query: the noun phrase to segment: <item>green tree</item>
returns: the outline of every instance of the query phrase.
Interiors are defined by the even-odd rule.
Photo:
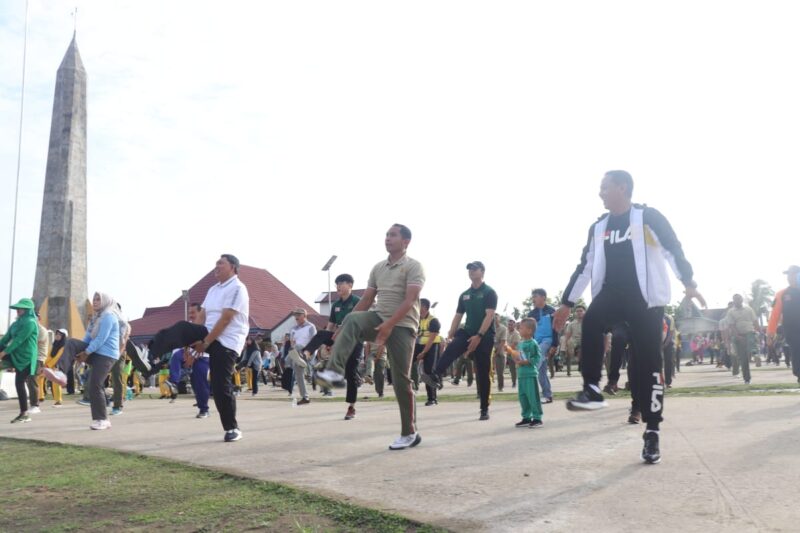
[[[752,282],[750,294],[748,296],[748,304],[753,310],[758,318],[759,324],[763,326],[763,316],[768,314],[770,308],[775,294],[768,282],[758,279]]]

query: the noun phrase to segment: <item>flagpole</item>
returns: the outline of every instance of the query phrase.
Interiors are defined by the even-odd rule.
[[[25,7],[25,19],[24,32],[21,91],[20,102],[20,112],[18,138],[18,153],[16,175],[14,210],[12,237],[11,260],[9,290],[9,304],[7,328],[10,328],[11,322],[11,311],[10,306],[12,305],[15,255],[16,230],[17,222],[21,160],[22,132],[23,120],[26,61],[28,18],[28,0],[26,0]]]

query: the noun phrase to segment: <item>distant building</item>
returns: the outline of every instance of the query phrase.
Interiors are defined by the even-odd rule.
[[[324,328],[328,318],[320,315],[311,306],[266,270],[241,264],[238,276],[247,288],[250,298],[250,335],[259,334],[274,341],[282,340],[284,333],[290,330],[293,325],[292,311],[297,308],[306,308],[309,320],[319,328]],[[189,289],[187,299],[180,297],[167,306],[147,308],[141,318],[131,321],[133,341],[137,343],[147,342],[161,329],[168,327],[185,318],[185,305],[193,303],[202,303],[210,287],[217,283],[212,270]]]

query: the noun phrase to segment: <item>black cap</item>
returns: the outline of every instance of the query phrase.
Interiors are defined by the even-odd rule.
[[[485,268],[484,264],[480,261],[472,261],[466,265],[467,270],[472,269],[480,269],[485,272]]]

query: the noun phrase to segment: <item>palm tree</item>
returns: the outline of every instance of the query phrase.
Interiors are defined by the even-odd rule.
[[[752,308],[759,320],[759,324],[763,326],[762,317],[767,314],[772,304],[775,293],[769,284],[765,280],[758,279],[752,282],[750,294],[748,296],[748,305]]]

